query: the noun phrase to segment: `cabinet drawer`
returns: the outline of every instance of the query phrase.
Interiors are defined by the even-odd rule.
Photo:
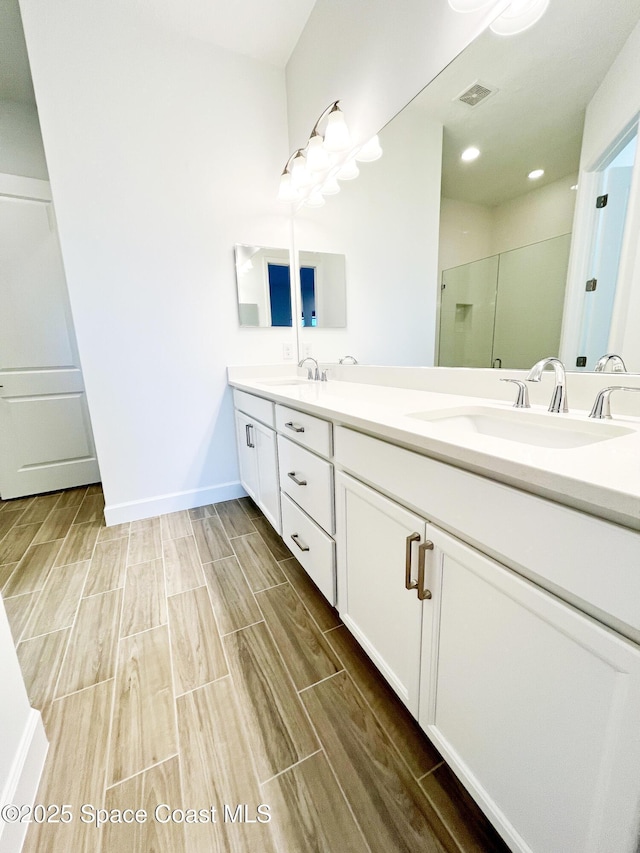
[[[292,440],[326,457],[330,457],[332,453],[332,442],[331,437],[332,427],[331,423],[311,415],[300,412],[285,406],[276,405],[276,427],[278,431]]]
[[[336,601],[335,586],[335,542],[297,506],[287,495],[282,494],[282,536],[285,543],[333,607]]]
[[[334,534],[333,468],[332,464],[279,435],[278,440],[278,448],[280,487],[323,528],[330,534]]]
[[[270,401],[247,393],[238,389],[234,389],[233,394],[235,407],[252,417],[271,427],[275,427],[274,412],[274,404]]]

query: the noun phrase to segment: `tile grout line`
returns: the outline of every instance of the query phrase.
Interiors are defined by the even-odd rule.
[[[330,642],[331,651],[336,655],[337,660],[342,664],[342,671],[346,672],[348,676],[365,703],[374,718],[409,772],[411,778],[418,781],[416,776],[412,771],[407,761],[395,740],[385,726],[350,672],[343,657],[339,654]],[[319,626],[306,606],[292,583],[291,584],[292,589],[298,596],[309,615],[320,631],[323,637],[328,633],[338,628],[345,627],[343,623],[332,628],[325,632],[322,632]],[[319,684],[338,674],[334,673],[317,683]],[[316,685],[310,685],[298,691],[299,694]]]
[[[126,581],[128,570],[128,559],[131,541],[131,527],[130,525],[127,544],[127,553],[125,556],[125,563],[122,592],[120,606],[120,613],[115,625],[116,635],[115,661],[113,675],[113,686],[111,712],[109,723],[107,739],[107,747],[105,751],[106,759],[103,778],[103,802],[106,802],[106,791],[108,787],[109,775],[113,746],[113,738],[114,720],[116,712],[116,705],[117,697],[116,692],[118,681],[118,677],[120,666],[120,631],[122,623],[124,609]]]
[[[408,771],[411,778],[418,782],[421,777],[417,777],[411,769],[408,762],[396,741],[376,712],[373,706],[358,684],[356,679],[351,674],[343,658],[336,649],[332,648],[338,659],[342,664],[345,671],[370,712],[397,754]],[[425,733],[424,737],[431,743]],[[343,625],[335,627],[347,627]],[[422,775],[428,775],[430,771]],[[371,662],[372,666],[376,666]]]
[[[277,779],[283,775],[296,768],[305,762],[317,755],[324,754],[323,748],[321,747],[317,749],[317,750],[302,758],[288,767],[282,770],[265,780],[258,783],[260,787],[262,787]]]
[[[418,783],[420,783],[429,776],[433,774],[437,770],[441,767],[447,763],[443,760],[438,763],[432,768],[428,771],[419,777],[414,777]]]
[[[320,750],[324,756],[330,772],[331,773],[347,807],[362,838],[363,842],[369,853],[373,853],[354,810],[345,792],[344,788],[324,746],[324,744],[305,704],[298,693],[298,698],[311,727],[317,740],[320,745]],[[333,678],[339,673],[335,673],[328,678]],[[322,681],[327,681],[327,678]]]
[[[230,665],[229,656],[222,637],[230,634],[220,635],[220,628],[218,618],[216,615],[210,590],[207,583],[207,590],[213,613],[214,621],[218,630],[222,651],[226,664],[235,706],[242,718],[242,711],[240,698],[234,676],[233,670]],[[241,735],[243,744],[247,754],[253,775],[254,781],[258,790],[260,787],[260,779],[255,758],[255,753],[245,733],[244,727],[241,727]],[[255,596],[248,583],[240,562],[234,552],[234,556],[238,567],[243,576],[251,594],[254,598],[258,612],[262,612],[255,601]],[[201,569],[204,575],[204,564],[198,550],[198,556],[200,560]]]
[[[56,700],[62,674],[67,658],[71,639],[76,623],[81,603],[83,599],[83,594],[87,581],[93,558],[97,544],[98,536],[96,536],[91,555],[88,561],[88,565],[79,599],[76,606],[73,620],[70,628],[69,633],[56,680],[52,692],[52,701]],[[72,525],[71,524],[67,535],[70,535]],[[65,546],[63,542],[60,550]],[[66,564],[70,566],[75,564]],[[78,562],[85,562],[83,561],[75,561]]]
[[[24,642],[58,632],[58,631],[72,628],[74,623],[82,596],[78,599],[70,625],[66,625],[25,638],[24,634],[29,627],[33,618],[34,613],[40,598],[46,587],[46,583],[48,583],[53,573],[72,566],[76,566],[84,562],[90,563],[90,561],[82,561],[57,567],[52,567],[47,576],[45,584],[40,590],[32,590],[31,592],[23,593],[25,595],[38,593],[37,600],[32,604],[29,616],[25,623],[23,630],[20,637],[20,642]],[[86,568],[81,593],[85,587],[90,565]]]
[[[264,618],[258,620],[225,633],[219,635],[222,638],[231,636],[247,629],[248,628],[261,624],[265,622]],[[215,607],[214,609],[214,617],[215,615]]]
[[[307,691],[333,678],[342,673],[346,673],[348,674],[346,669],[343,664],[342,668],[331,674],[311,684],[297,690],[298,695]]]
[[[181,750],[181,746],[176,687],[175,666],[173,656],[173,648],[171,624],[168,601],[168,592],[165,551],[162,535],[162,522],[160,522],[160,549],[161,555],[164,593],[168,644],[169,667],[171,682],[173,716],[173,721],[178,764],[178,778],[180,790],[180,797],[184,802],[184,777]],[[186,851],[187,842],[186,828],[183,824],[181,832]]]
[[[105,787],[105,793],[129,781],[130,781],[154,768],[159,766],[175,758],[179,758],[179,752],[168,756],[126,777],[112,784]]]

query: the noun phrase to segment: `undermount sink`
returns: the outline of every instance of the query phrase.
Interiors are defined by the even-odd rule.
[[[258,384],[262,385],[273,386],[298,385],[308,384],[310,380],[299,378],[287,378],[283,377],[281,378],[277,378],[256,380]]]
[[[408,417],[415,418],[429,423],[452,439],[478,434],[529,445],[559,449],[579,447],[630,434],[633,430],[607,423],[572,419],[560,414],[539,414],[524,410],[500,410],[487,407],[466,407],[438,412],[429,411],[409,413]]]

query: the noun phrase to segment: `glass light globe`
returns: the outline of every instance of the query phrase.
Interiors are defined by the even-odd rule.
[[[383,151],[380,145],[379,139],[377,135],[375,135],[362,146],[355,157],[356,160],[362,162],[372,162],[378,159],[382,156]]]
[[[328,114],[324,140],[324,148],[329,152],[340,152],[347,151],[351,146],[351,138],[342,112],[338,107]]]

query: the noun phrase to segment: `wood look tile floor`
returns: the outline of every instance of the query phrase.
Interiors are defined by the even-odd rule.
[[[211,853],[409,853],[506,853],[507,849],[468,795],[258,509],[246,498],[108,528],[104,527],[102,490],[95,486],[0,503],[0,587],[32,706],[41,709],[50,747],[36,802],[71,806],[71,822],[29,826],[24,853]],[[107,822],[96,827],[96,815],[133,816],[128,810],[147,812],[132,823]]]

